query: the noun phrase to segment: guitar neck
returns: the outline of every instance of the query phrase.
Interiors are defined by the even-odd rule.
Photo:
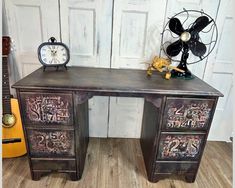
[[[9,80],[8,63],[8,57],[7,55],[3,55],[2,58],[2,100],[3,110],[3,114],[10,114],[12,113],[11,108],[10,97],[11,99],[10,90]]]

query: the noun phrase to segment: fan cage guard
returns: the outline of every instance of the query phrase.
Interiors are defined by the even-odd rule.
[[[176,14],[170,18],[167,19],[169,19],[165,25],[161,34],[161,44],[159,56],[160,58],[163,50],[165,54],[171,61],[177,62],[181,62],[181,57],[180,60],[172,58],[172,57],[167,54],[166,49],[167,45],[166,47],[164,47],[166,43],[170,43],[170,44],[172,43],[168,41],[163,43],[164,33],[166,32],[170,32],[170,33],[173,38],[178,38],[179,40],[179,37],[173,37],[172,31],[169,31],[171,30],[167,28],[169,25],[170,19],[177,17],[177,16],[182,14],[185,13],[187,14],[187,18],[182,22],[182,26],[186,23],[190,16],[189,11],[192,15],[192,13],[198,13],[202,15],[206,16],[210,19],[213,24],[209,24],[212,25],[209,27],[211,27],[207,32],[203,32],[203,30],[200,32],[207,33],[212,32],[211,35],[211,39],[209,43],[208,43],[204,45],[209,45],[209,49],[206,55],[202,57],[198,57],[199,59],[200,60],[189,62],[191,63],[186,62],[187,65],[194,64],[199,62],[208,57],[215,47],[217,42],[218,36],[218,31],[217,26],[214,19],[209,15],[202,10],[201,11],[195,10],[186,10],[184,7],[183,11],[180,12]],[[183,48],[180,53],[182,55]],[[213,38],[213,37],[215,37],[214,41]],[[176,57],[179,56],[178,54]],[[190,23],[189,27],[191,25]],[[213,42],[213,46],[212,44]]]

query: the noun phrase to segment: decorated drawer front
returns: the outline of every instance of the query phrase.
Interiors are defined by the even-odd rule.
[[[161,162],[156,162],[155,173],[155,174],[160,173],[173,173],[177,174],[190,173],[195,173],[197,172],[198,164],[199,163],[171,163],[167,162],[169,163]]]
[[[73,115],[72,98],[72,94],[44,93],[23,92],[19,95],[21,95],[21,100],[24,113],[23,114],[24,120],[24,124],[27,125],[72,125],[73,123]]]
[[[40,160],[32,159],[31,162],[33,171],[34,170],[50,170],[54,171],[71,170],[76,170],[76,166],[75,159],[57,160],[45,159],[47,160]]]
[[[72,130],[44,130],[28,129],[27,131],[29,147],[30,151],[31,157],[51,157],[56,156],[54,157],[69,156],[73,156],[75,155],[74,148],[74,131]]]
[[[197,160],[199,157],[202,151],[201,151],[204,140],[204,135],[200,134],[201,135],[185,134],[170,134],[166,133],[161,135],[160,140],[159,146],[157,159],[160,160],[177,160],[181,161],[186,160]]]
[[[206,130],[209,124],[209,122],[213,109],[214,104],[214,100],[212,99],[205,99],[185,98],[168,98],[166,102],[164,113],[163,124],[163,129],[168,130]]]

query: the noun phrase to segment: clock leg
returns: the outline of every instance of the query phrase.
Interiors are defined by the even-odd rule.
[[[47,66],[43,66],[43,73],[45,71],[46,67]]]
[[[66,65],[64,65],[65,69],[67,70],[68,69]]]

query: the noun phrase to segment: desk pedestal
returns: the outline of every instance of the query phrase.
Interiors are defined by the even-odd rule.
[[[39,180],[41,176],[45,175],[52,172],[56,172],[67,173],[70,177],[71,180],[78,180],[81,178],[84,167],[87,148],[89,140],[88,106],[88,102],[89,94],[84,93],[60,91],[62,92],[56,92],[52,90],[42,90],[38,91],[34,90],[30,91],[24,91],[18,92],[18,97],[20,100],[21,114],[23,118],[24,131],[26,140],[29,161],[32,178],[34,180]]]
[[[156,182],[161,179],[168,177],[174,174],[185,176],[185,180],[188,182],[194,182],[196,177],[202,155],[206,142],[210,126],[217,102],[217,98],[204,97],[196,98],[193,96],[178,97],[170,96],[157,96],[155,97],[146,97],[144,108],[143,120],[141,136],[140,140],[146,168],[149,181]]]

